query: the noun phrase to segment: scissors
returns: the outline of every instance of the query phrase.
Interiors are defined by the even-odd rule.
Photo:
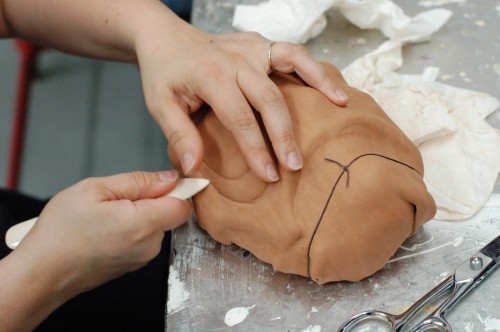
[[[396,315],[376,310],[366,311],[355,315],[348,320],[339,328],[338,332],[382,332],[391,331],[398,332],[403,330],[408,324],[408,322],[428,304],[435,301],[451,290],[451,294],[429,315],[415,326],[411,328],[410,332],[422,332],[426,331],[441,332],[452,332],[452,328],[443,316],[472,289],[476,286],[491,272],[500,264],[500,235],[473,255],[459,267],[456,270],[454,274],[447,277],[439,284],[415,303],[408,309],[400,315]]]

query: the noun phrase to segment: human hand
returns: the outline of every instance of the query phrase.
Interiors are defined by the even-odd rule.
[[[108,177],[86,179],[56,195],[46,206],[34,227],[13,253],[27,266],[36,266],[36,274],[50,277],[55,287],[60,286],[66,299],[145,265],[159,253],[164,232],[176,227],[188,219],[192,210],[189,202],[164,196],[176,186],[178,176],[176,171],[154,173],[139,172],[122,174]]]
[[[276,71],[288,73],[294,71],[310,86],[319,90],[338,105],[346,105],[347,97],[326,74],[324,68],[312,58],[303,46],[280,42],[270,48],[271,42],[257,33],[241,33],[216,35],[200,31],[180,19],[160,2],[151,0],[147,1],[86,1],[76,2],[59,0],[48,5],[34,1],[9,1],[0,7],[0,36],[17,36],[34,40],[38,43],[76,54],[104,59],[126,61],[137,61],[141,70],[144,94],[148,108],[161,127],[171,146],[182,163],[184,174],[192,174],[200,165],[203,155],[203,145],[199,134],[188,115],[196,110],[206,101],[215,112],[224,126],[231,130],[251,169],[264,181],[277,181],[278,175],[272,154],[268,150],[251,106],[260,113],[277,159],[288,171],[302,168],[302,160],[295,141],[292,124],[285,100],[279,90],[268,77],[273,67]]]
[[[209,104],[225,127],[232,132],[250,167],[263,181],[278,181],[278,174],[272,157],[267,148],[251,106],[261,115],[277,159],[288,171],[299,170],[302,166],[302,160],[295,141],[291,120],[284,97],[268,76],[273,70],[286,73],[295,72],[309,85],[319,90],[335,103],[341,106],[347,104],[347,96],[326,74],[323,66],[312,58],[303,46],[289,43],[275,43],[270,50],[271,42],[257,33],[239,33],[220,35],[207,34],[187,25],[170,26],[168,32],[163,25],[151,22],[142,34],[138,33],[136,48],[146,102],[149,110],[162,129],[176,155],[181,162],[184,174],[189,174],[199,168],[203,155],[202,139],[188,115],[194,112],[205,102]],[[157,31],[166,31],[167,37]]]

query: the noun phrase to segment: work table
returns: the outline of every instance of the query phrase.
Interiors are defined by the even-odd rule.
[[[194,220],[174,231],[173,236],[169,284],[169,300],[166,317],[168,331],[334,331],[350,316],[363,310],[376,309],[398,314],[403,311],[430,290],[485,244],[500,234],[500,180],[497,179],[493,197],[478,215],[467,221],[442,222],[431,221],[404,243],[384,269],[372,276],[357,283],[339,282],[319,286],[306,278],[275,272],[270,265],[260,261],[247,251],[237,247],[218,244],[196,225]],[[429,42],[405,46],[404,51],[404,64],[400,72],[420,74],[425,67],[432,66],[440,67],[444,82],[453,86],[485,92],[498,98],[500,88],[500,2],[496,7],[485,1],[464,1],[443,6],[453,11],[451,19]],[[336,10],[327,12],[328,26],[322,34],[305,45],[315,58],[332,63],[341,68],[380,45],[386,39],[380,32],[360,30],[351,24]],[[496,271],[451,310],[446,318],[457,331],[498,331],[500,327],[500,272]],[[217,33],[234,32],[231,23],[236,3],[255,4],[260,0],[194,0],[192,23],[203,30]],[[227,312],[239,306],[249,313],[240,324],[230,327],[223,321]],[[414,0],[395,1],[411,16],[427,9]],[[494,126],[500,129],[500,110],[487,119]],[[450,61],[450,54],[458,61]]]

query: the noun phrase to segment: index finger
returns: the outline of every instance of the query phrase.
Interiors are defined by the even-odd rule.
[[[202,81],[198,93],[211,107],[221,122],[227,129],[231,131],[235,139],[246,159],[249,166],[255,173],[258,177],[267,182],[276,182],[279,178],[274,162],[267,148],[264,138],[254,114],[244,95],[235,81],[227,78],[229,76],[221,76],[219,77],[212,77],[212,81]]]

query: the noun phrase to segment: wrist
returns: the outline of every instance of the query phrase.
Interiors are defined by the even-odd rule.
[[[39,260],[16,249],[16,250],[0,261],[0,273],[1,277],[0,290],[0,325],[7,331],[17,331],[32,330],[38,325],[52,312],[73,296],[65,286],[61,279],[56,276],[51,269],[44,266],[44,262]]]
[[[135,53],[139,62],[144,58],[144,62],[149,62],[148,58],[157,54],[161,53],[161,56],[166,56],[170,58],[178,57],[180,52],[194,52],[194,46],[210,42],[211,34],[198,29],[180,18],[165,6],[159,3],[161,6],[151,16],[139,18],[144,21],[136,24],[137,28],[134,38],[134,45]],[[169,59],[164,59],[165,63],[169,63]]]

